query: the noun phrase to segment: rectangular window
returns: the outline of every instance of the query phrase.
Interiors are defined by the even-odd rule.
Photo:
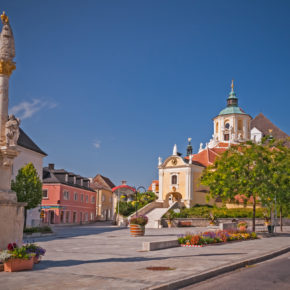
[[[105,195],[102,195],[102,200],[104,203],[105,199]]]
[[[63,193],[63,199],[65,200],[69,200],[69,192],[65,190]]]
[[[74,193],[74,201],[77,201],[78,199],[78,194],[76,193]]]
[[[86,196],[86,203],[88,203],[88,198],[89,198],[87,194]]]
[[[242,120],[238,120],[238,130],[242,130],[243,128],[243,121]]]
[[[83,194],[81,194],[80,197],[81,202],[83,202],[84,201]]]
[[[87,223],[88,219],[88,213],[85,213],[85,220]]]
[[[47,199],[48,197],[48,190],[47,189],[43,189],[42,192],[42,198]]]
[[[91,217],[90,218],[92,222],[94,218],[94,214],[92,213],[91,213]]]
[[[91,199],[91,203],[94,204],[95,202],[95,196],[92,196]]]

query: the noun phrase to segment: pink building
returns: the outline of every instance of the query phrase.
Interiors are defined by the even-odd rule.
[[[51,224],[77,224],[92,222],[96,220],[96,192],[90,188],[90,183],[89,179],[61,169],[54,169],[54,164],[49,164],[48,167],[43,168],[43,195],[42,202],[43,222]]]

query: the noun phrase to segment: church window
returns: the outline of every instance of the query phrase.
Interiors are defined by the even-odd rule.
[[[229,134],[224,134],[224,141],[229,141]]]
[[[219,125],[217,121],[216,126],[216,133],[218,133]]]
[[[172,185],[173,184],[177,184],[177,175],[172,175],[171,180]]]
[[[230,124],[228,123],[226,123],[225,126],[226,129],[229,129],[230,128]]]
[[[243,124],[242,125],[242,120],[238,120],[238,130],[242,130]]]

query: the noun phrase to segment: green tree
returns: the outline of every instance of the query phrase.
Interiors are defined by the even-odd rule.
[[[280,214],[280,228],[283,232],[283,221],[282,219],[283,215],[283,211],[289,212],[290,206],[290,150],[288,147],[284,146],[282,142],[277,142],[273,141],[268,146],[271,153],[271,158],[272,160],[270,168],[271,172],[270,176],[269,176],[272,187],[271,193],[269,197],[263,200],[271,209],[275,203],[277,207]]]
[[[11,189],[16,192],[17,196],[18,202],[24,202],[28,204],[25,207],[25,221],[24,225],[26,226],[27,210],[33,208],[37,207],[41,202],[42,198],[42,185],[41,181],[33,164],[29,163],[23,167],[19,170],[14,182],[12,179],[11,185]]]
[[[248,142],[237,146],[233,146],[228,150],[210,166],[204,171],[201,177],[201,183],[210,187],[210,197],[220,197],[225,201],[234,201],[236,195],[242,195],[246,197],[245,201],[251,200],[253,204],[253,217],[252,230],[255,231],[255,224],[256,204],[258,198],[267,199],[272,188],[269,177],[271,160],[270,152],[267,147],[252,142]]]

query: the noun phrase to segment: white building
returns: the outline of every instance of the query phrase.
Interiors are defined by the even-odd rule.
[[[12,171],[12,179],[14,180],[18,173],[19,169],[20,169],[27,164],[31,162],[35,167],[39,177],[42,182],[43,158],[48,155],[40,149],[20,127],[20,132],[19,137],[17,141],[17,149],[19,153],[17,157],[14,160]],[[38,208],[31,209],[27,211],[27,215],[26,226],[30,227],[31,226],[39,226],[41,220],[40,217],[40,207],[36,207]]]

